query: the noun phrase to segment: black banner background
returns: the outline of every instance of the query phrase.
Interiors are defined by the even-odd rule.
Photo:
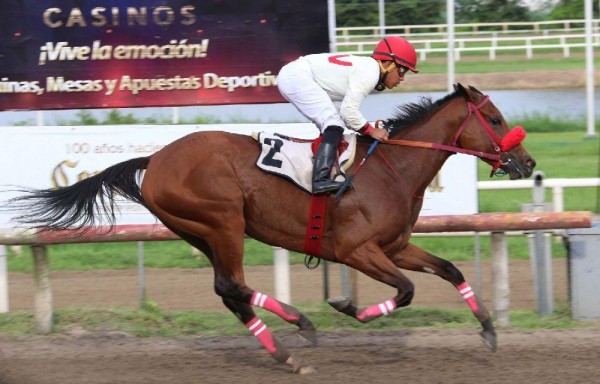
[[[233,104],[283,102],[275,84],[275,78],[281,66],[301,55],[328,51],[327,2],[322,0],[285,1],[281,0],[188,0],[68,1],[0,0],[0,110],[26,110]]]

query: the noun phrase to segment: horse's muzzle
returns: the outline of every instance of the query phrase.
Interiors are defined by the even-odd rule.
[[[531,176],[536,165],[536,161],[528,155],[524,156],[517,156],[509,155],[507,160],[502,162],[501,169],[508,173],[511,180],[526,178]]]

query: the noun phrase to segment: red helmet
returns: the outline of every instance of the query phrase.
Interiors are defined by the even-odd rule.
[[[407,40],[401,37],[393,36],[385,38],[379,42],[375,48],[371,57],[377,60],[392,60],[398,65],[408,67],[413,72],[417,73],[416,67],[417,61],[417,55],[414,46]]]

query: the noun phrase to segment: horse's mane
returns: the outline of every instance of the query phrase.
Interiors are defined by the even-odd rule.
[[[392,128],[390,132],[390,137],[392,137],[404,129],[408,128],[432,113],[436,111],[447,102],[462,94],[461,92],[455,91],[438,100],[434,101],[429,97],[423,97],[417,102],[413,102],[398,106],[392,118],[387,120],[387,124],[391,124]]]

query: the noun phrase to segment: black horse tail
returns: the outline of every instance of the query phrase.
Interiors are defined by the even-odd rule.
[[[151,157],[141,157],[128,160],[114,165],[95,175],[80,181],[70,186],[38,190],[34,189],[21,190],[23,195],[8,199],[8,207],[10,212],[17,212],[19,216],[14,217],[13,221],[21,224],[32,225],[43,230],[54,230],[73,229],[85,232],[97,224],[113,226],[115,222],[115,198],[118,194],[146,207],[140,188],[142,172],[148,165]]]

